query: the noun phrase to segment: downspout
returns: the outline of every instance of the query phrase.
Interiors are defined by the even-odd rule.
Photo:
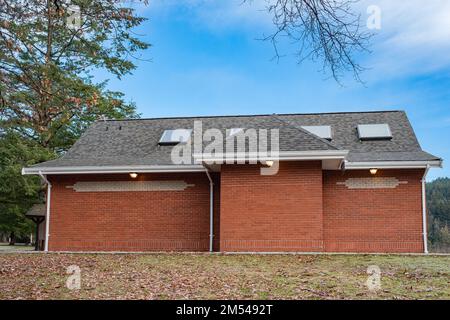
[[[345,170],[345,165],[347,161],[348,160],[343,159],[340,161],[339,168],[343,173]]]
[[[213,231],[213,220],[214,216],[213,211],[213,196],[214,184],[212,179],[208,170],[206,170],[206,174],[209,180],[210,184],[210,225],[209,244],[209,251],[212,252],[213,252],[213,236],[214,238]]]
[[[46,219],[45,238],[45,244],[44,251],[48,253],[49,228],[50,226],[49,222],[50,218],[50,212],[51,188],[52,186],[50,182],[45,175],[43,175],[41,171],[39,171],[39,175],[42,179],[47,185],[47,189],[46,208]],[[38,239],[35,240],[38,241]]]
[[[426,206],[426,176],[430,167],[431,166],[427,165],[422,180],[421,179],[422,185],[422,211],[423,237],[424,253],[428,255],[427,235],[427,227]]]

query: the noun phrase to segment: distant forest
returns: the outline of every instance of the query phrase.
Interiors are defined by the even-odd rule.
[[[426,192],[427,194],[428,221],[428,237],[430,249],[430,252],[450,252],[450,178],[439,178],[427,184]]]

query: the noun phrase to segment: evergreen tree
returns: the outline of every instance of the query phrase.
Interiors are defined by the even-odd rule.
[[[0,232],[9,235],[12,241],[14,241],[15,236],[19,237],[27,235],[33,230],[31,221],[25,218],[24,213],[35,203],[42,201],[41,191],[42,185],[39,177],[33,176],[22,176],[21,171],[22,167],[45,161],[53,157],[53,153],[34,142],[21,137],[16,133],[9,131],[0,135]]]
[[[429,216],[429,240],[431,247],[440,250],[450,251],[450,231],[449,233],[450,225],[450,178],[439,178],[430,183],[427,184],[427,205]]]
[[[106,83],[93,83],[92,72],[97,69],[105,69],[119,78],[135,69],[133,58],[138,51],[149,46],[134,36],[132,29],[140,25],[145,19],[135,15],[134,10],[123,5],[123,1],[111,0],[0,0],[0,120],[3,127],[11,128],[25,137],[31,138],[50,150],[62,151],[70,147],[86,126],[101,115],[113,118],[136,117],[135,105],[124,102],[121,92],[112,92],[106,89]]]
[[[135,11],[119,0],[0,0],[0,231],[20,235],[30,231],[30,223],[23,215],[33,204],[42,201],[42,187],[39,177],[21,176],[21,167],[53,158],[68,149],[90,123],[103,116],[118,119],[137,116],[134,104],[126,102],[122,93],[107,90],[107,82],[96,83],[92,75],[95,70],[103,69],[120,78],[135,69],[134,59],[139,51],[148,48],[148,44],[134,36],[133,29],[141,24],[145,19],[136,15]]]

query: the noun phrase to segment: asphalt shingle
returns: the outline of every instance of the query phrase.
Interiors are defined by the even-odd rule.
[[[99,121],[90,126],[82,136],[64,156],[58,159],[34,165],[38,167],[99,166],[134,165],[172,165],[171,156],[172,146],[162,146],[157,143],[165,129],[194,128],[194,121],[201,121],[204,130],[212,128],[219,129],[225,136],[225,130],[231,128],[278,129],[280,138],[280,151],[349,150],[348,160],[357,162],[372,161],[403,161],[438,160],[439,158],[422,151],[406,115],[403,111],[383,111],[381,112],[361,112],[314,114],[298,114],[208,117],[142,119],[115,121],[117,120]],[[391,140],[371,141],[360,141],[356,131],[357,124],[378,124],[385,123],[389,124],[393,136]],[[331,142],[320,138],[304,130],[300,127],[313,125],[331,125],[333,138]]]

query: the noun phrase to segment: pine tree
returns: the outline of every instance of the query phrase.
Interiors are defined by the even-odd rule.
[[[449,230],[450,226],[450,178],[439,178],[428,184],[426,189],[427,195],[427,206],[429,214],[429,226],[428,230],[429,234],[429,240],[432,248],[442,251],[450,251],[450,234]]]
[[[107,90],[107,82],[95,83],[93,79],[93,71],[103,69],[119,78],[135,70],[134,62],[138,52],[150,46],[133,35],[133,29],[141,24],[145,19],[136,15],[133,9],[125,6],[122,0],[0,0],[0,232],[22,235],[30,230],[30,222],[23,216],[33,203],[42,201],[42,185],[38,177],[23,177],[20,170],[24,166],[50,159],[69,148],[89,124],[101,116],[118,119],[137,116],[134,103],[125,103],[123,93]]]
[[[122,93],[108,91],[105,83],[93,83],[92,72],[97,69],[104,69],[119,78],[131,72],[135,67],[133,58],[139,50],[148,48],[148,44],[135,37],[132,29],[140,25],[145,19],[135,15],[134,10],[123,5],[122,0],[0,0],[0,120],[3,127],[11,128],[25,137],[29,137],[47,149],[59,151],[65,150],[72,145],[83,129],[91,122],[102,115],[112,118],[120,118],[136,116],[135,105],[124,102]]]

